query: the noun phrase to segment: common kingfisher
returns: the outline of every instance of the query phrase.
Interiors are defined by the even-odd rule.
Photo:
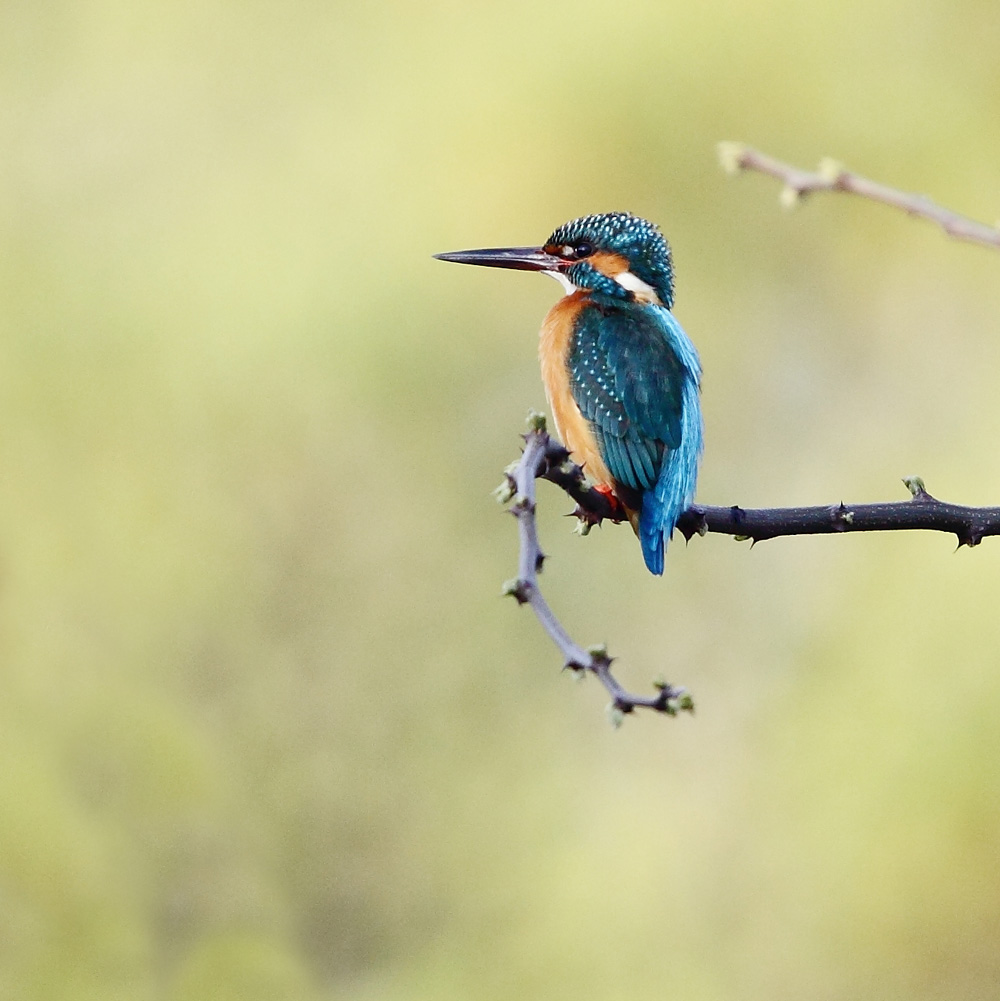
[[[595,486],[620,503],[639,539],[645,564],[654,575],[663,574],[665,548],[680,515],[692,503],[703,444],[703,429],[699,399],[701,364],[695,347],[672,314],[674,279],[670,247],[657,226],[627,212],[612,212],[581,217],[557,228],[542,247],[485,249],[438,254],[438,259],[460,263],[541,272],[559,281],[566,294],[548,313],[541,328],[539,352],[542,376],[557,432]]]

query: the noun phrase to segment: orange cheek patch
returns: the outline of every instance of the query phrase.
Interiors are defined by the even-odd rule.
[[[586,259],[594,268],[606,276],[614,280],[625,289],[631,293],[635,300],[641,303],[653,303],[662,305],[661,300],[653,288],[633,274],[630,270],[628,261],[624,256],[610,252],[598,251]]]
[[[613,277],[629,269],[628,262],[624,256],[615,253],[604,251],[597,251],[586,259],[594,268],[609,277]]]

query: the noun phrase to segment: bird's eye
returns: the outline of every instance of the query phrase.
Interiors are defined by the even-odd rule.
[[[545,247],[548,252],[553,253],[569,261],[573,261],[580,260],[594,253],[594,249],[593,245],[586,241],[582,241],[575,244],[564,244]]]

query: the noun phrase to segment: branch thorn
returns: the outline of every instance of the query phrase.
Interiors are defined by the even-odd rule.
[[[530,600],[530,593],[532,589],[531,583],[518,578],[513,578],[504,582],[501,589],[501,595],[514,597],[519,605],[527,604]]]

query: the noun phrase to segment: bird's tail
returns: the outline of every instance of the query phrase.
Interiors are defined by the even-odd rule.
[[[638,533],[644,560],[651,573],[659,575],[663,574],[665,549],[678,519],[693,501],[699,463],[703,448],[703,432],[696,384],[692,381],[686,384],[679,447],[666,453],[656,485],[644,493]]]

